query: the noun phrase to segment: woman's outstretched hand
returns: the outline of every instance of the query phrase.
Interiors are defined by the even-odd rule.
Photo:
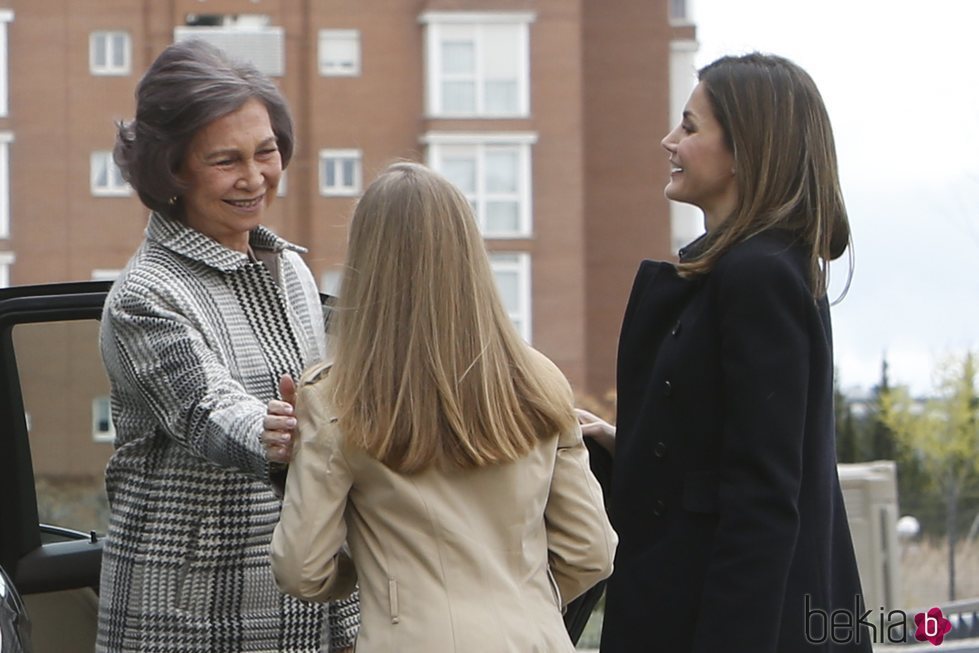
[[[294,409],[296,385],[292,377],[287,374],[280,377],[279,384],[279,389],[282,400],[272,400],[268,402],[266,415],[263,420],[263,432],[260,438],[265,448],[267,459],[272,462],[287,464],[291,461],[293,450],[296,422],[294,415]]]
[[[603,419],[584,409],[574,408],[575,413],[582,430],[582,434],[593,439],[611,454],[614,454],[616,427]]]

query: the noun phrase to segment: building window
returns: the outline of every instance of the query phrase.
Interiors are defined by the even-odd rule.
[[[90,33],[90,72],[94,75],[112,76],[117,75],[128,75],[131,71],[131,40],[128,32],[118,31],[102,31]]]
[[[0,288],[5,288],[10,286],[10,269],[16,258],[14,252],[0,252]]]
[[[529,343],[531,339],[531,288],[530,255],[526,253],[501,253],[495,252],[490,254],[490,263],[502,302],[519,334]]]
[[[429,115],[439,117],[525,117],[529,115],[529,25],[534,19],[533,13],[480,13],[458,12],[449,13],[429,12],[419,18],[426,26],[427,80],[427,110]]]
[[[285,35],[283,27],[270,26],[271,20],[269,16],[261,14],[189,14],[187,18],[187,25],[174,28],[174,42],[196,38],[204,40],[220,48],[233,58],[250,62],[261,72],[267,75],[278,77],[285,75]]]
[[[322,76],[359,76],[361,67],[360,31],[356,30],[319,30],[319,71]]]
[[[111,404],[108,396],[98,396],[93,399],[92,404],[92,427],[93,441],[100,442],[112,443],[115,438],[115,431],[111,416]]]
[[[337,266],[321,274],[321,278],[320,291],[328,295],[335,297],[339,295],[343,275],[342,266]]]
[[[356,196],[361,192],[362,182],[362,155],[360,150],[320,150],[320,194],[326,196]]]
[[[531,204],[531,144],[537,140],[533,134],[485,134],[430,133],[422,139],[428,146],[428,161],[430,166],[445,176],[462,190],[472,205],[482,233],[486,238],[526,238],[532,235]]]
[[[680,23],[685,23],[689,22],[687,4],[687,0],[670,0],[669,4],[670,12],[670,18],[671,22]]]
[[[114,162],[111,151],[96,151],[91,153],[90,166],[90,176],[91,192],[93,196],[130,196],[131,188],[123,178],[121,172]]]
[[[8,60],[7,25],[14,20],[14,12],[11,10],[0,10],[0,116],[7,116],[9,112],[8,81]]]

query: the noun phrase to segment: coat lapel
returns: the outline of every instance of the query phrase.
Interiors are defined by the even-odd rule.
[[[638,400],[645,388],[644,381],[652,368],[660,346],[683,308],[701,284],[678,276],[675,266],[669,263],[646,260],[640,265],[625,314],[619,340],[617,372],[618,403],[620,412]]]

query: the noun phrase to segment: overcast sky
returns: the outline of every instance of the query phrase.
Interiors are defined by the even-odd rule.
[[[949,355],[979,350],[979,52],[979,2],[972,0],[767,0],[687,0],[701,46],[696,61],[699,67],[722,55],[756,50],[780,54],[797,62],[813,76],[823,95],[834,127],[843,185],[855,243],[856,268],[848,296],[833,308],[836,361],[841,385],[871,387],[880,377],[881,360],[886,352],[892,384],[906,384],[919,394],[932,389],[934,367]],[[835,298],[845,273],[844,263],[831,268]]]

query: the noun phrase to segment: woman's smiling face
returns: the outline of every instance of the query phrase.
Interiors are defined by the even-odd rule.
[[[665,188],[665,195],[669,199],[694,205],[704,210],[706,229],[715,228],[731,214],[736,206],[738,194],[736,185],[734,156],[727,144],[723,130],[711,107],[704,84],[700,83],[694,89],[685,107],[682,120],[662,141],[662,145],[669,153],[671,168],[670,181]]]
[[[259,99],[251,99],[235,111],[213,121],[198,131],[191,140],[179,176],[190,188],[182,195],[184,222],[230,249],[247,252],[249,233],[263,222],[266,208],[273,202],[282,172],[282,163],[266,107]]]

